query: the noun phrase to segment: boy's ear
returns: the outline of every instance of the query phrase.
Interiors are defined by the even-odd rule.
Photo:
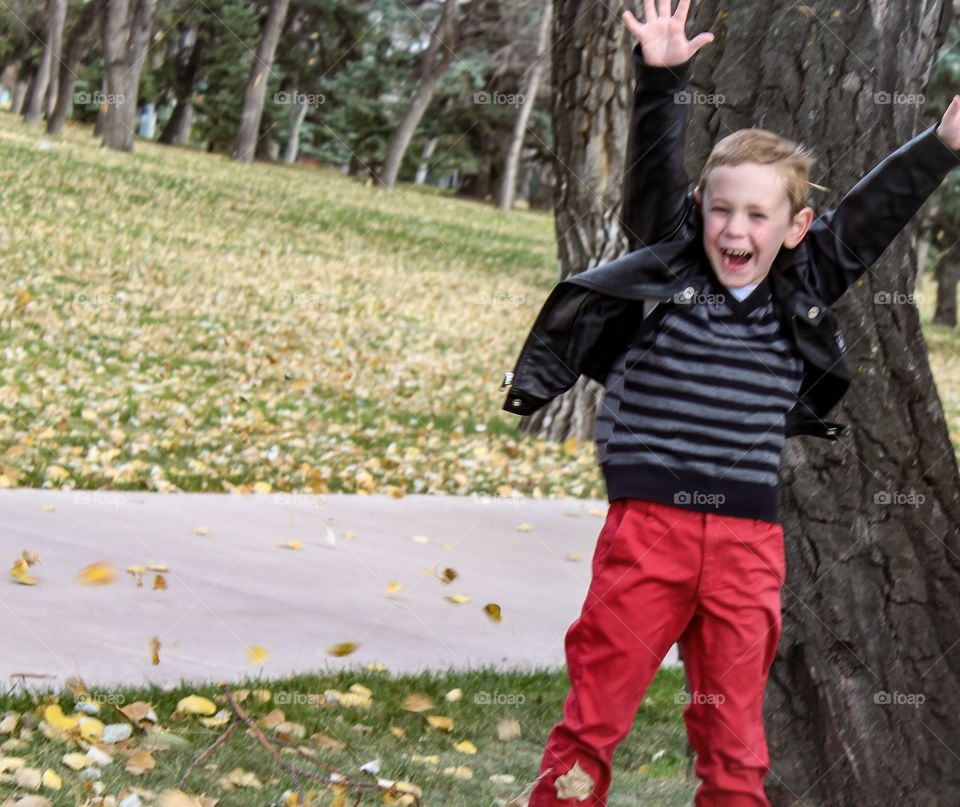
[[[795,214],[783,244],[787,248],[792,249],[799,245],[805,236],[813,220],[813,210],[808,206],[803,208]]]
[[[693,190],[692,194],[694,200],[698,207],[702,206],[702,199],[699,184]]]

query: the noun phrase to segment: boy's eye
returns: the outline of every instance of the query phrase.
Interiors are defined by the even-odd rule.
[[[719,212],[725,212],[727,208],[716,206],[715,206],[711,208],[712,211]]]
[[[750,215],[761,219],[765,219],[766,217],[764,214],[760,213],[755,213]]]

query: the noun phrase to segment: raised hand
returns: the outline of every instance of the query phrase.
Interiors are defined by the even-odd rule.
[[[644,22],[640,23],[628,9],[623,15],[624,24],[640,42],[644,64],[651,66],[668,67],[682,64],[688,60],[701,48],[714,40],[714,34],[707,32],[696,35],[692,40],[688,40],[685,31],[685,26],[690,0],[680,0],[675,13],[671,14],[672,0],[657,0],[660,9],[655,8],[654,0],[644,0]]]
[[[960,150],[960,95],[955,95],[943,116],[940,123],[936,129],[936,133],[944,143],[954,150]]]

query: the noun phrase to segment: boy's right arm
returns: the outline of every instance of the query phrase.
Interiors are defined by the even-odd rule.
[[[669,238],[678,228],[686,213],[688,179],[684,167],[684,129],[689,104],[677,99],[677,94],[684,91],[689,81],[693,54],[714,39],[711,33],[702,33],[688,40],[684,29],[690,0],[680,0],[675,14],[670,12],[671,0],[659,0],[659,9],[654,8],[654,0],[644,0],[644,23],[639,23],[630,11],[623,14],[624,23],[637,40],[631,57],[635,68],[635,80],[624,174],[622,220],[630,251]]]

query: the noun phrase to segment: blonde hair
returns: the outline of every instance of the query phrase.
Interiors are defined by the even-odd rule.
[[[775,164],[783,178],[790,206],[791,217],[808,204],[809,187],[828,190],[822,186],[811,183],[808,176],[816,159],[808,149],[767,130],[756,128],[745,128],[737,131],[723,138],[715,144],[704,166],[697,186],[701,195],[705,192],[707,179],[712,168],[724,165],[734,166],[747,162],[753,162],[766,165]]]

